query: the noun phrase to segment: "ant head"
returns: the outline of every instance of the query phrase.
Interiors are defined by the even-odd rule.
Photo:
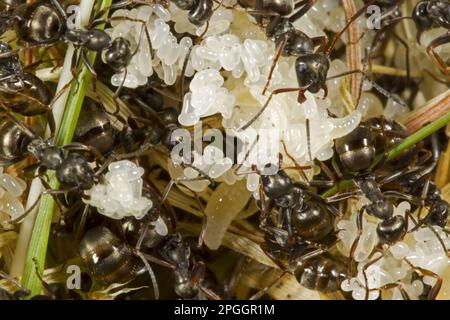
[[[278,202],[280,202],[279,205],[284,206],[291,202],[290,199],[288,199],[293,190],[293,184],[291,179],[284,170],[279,170],[276,174],[270,175],[262,175],[261,178],[262,183],[264,192],[267,197]]]
[[[290,14],[294,9],[295,4],[293,0],[262,0],[264,10],[275,12],[281,16],[286,16]]]
[[[441,227],[445,227],[447,225],[449,212],[450,210],[450,205],[445,201],[438,201],[432,205],[426,219],[428,223],[432,225],[436,225]]]
[[[377,233],[379,240],[382,244],[388,244],[390,245],[395,243],[402,239],[406,233],[406,223],[404,217],[397,215],[391,218],[383,220],[378,224],[377,229]]]
[[[189,246],[183,239],[180,233],[177,232],[169,237],[169,238],[162,248],[161,253],[163,255],[171,262],[179,266],[182,266],[187,263],[188,265],[191,251]],[[186,268],[189,266],[185,266]]]
[[[295,63],[295,67],[297,78],[298,84],[300,88],[304,88],[313,93],[317,93],[325,84],[328,71],[330,66],[328,58],[323,54],[306,54],[298,57]]]
[[[169,107],[165,108],[159,112],[158,113],[159,116],[162,121],[167,124],[177,124],[179,113],[174,107]]]
[[[418,31],[417,40],[419,41],[421,33],[431,27],[433,23],[433,20],[429,14],[429,13],[427,8],[430,1],[421,1],[419,2],[418,2],[413,11],[412,17]]]
[[[389,219],[392,217],[394,209],[393,205],[391,201],[386,199],[381,199],[367,206],[367,212],[371,215],[384,220]]]
[[[41,166],[48,169],[54,170],[63,163],[64,155],[62,149],[57,147],[51,146],[49,146],[39,151],[39,158],[41,162]]]
[[[178,135],[174,132],[179,128],[176,124],[169,124],[164,128],[161,139],[163,144],[168,150],[172,150],[175,146],[183,141],[183,137],[182,135]]]
[[[448,1],[434,0],[432,1],[427,1],[429,2],[427,6],[427,8],[428,14],[432,21],[437,24],[441,27],[448,29],[450,29],[450,4]]]
[[[128,65],[132,58],[132,54],[129,41],[122,37],[118,37],[112,41],[111,45],[105,50],[104,55],[104,60],[113,70],[117,71],[121,71]]]
[[[83,190],[87,190],[93,187],[94,181],[94,173],[93,169],[89,166],[88,162],[78,153],[70,153],[67,157],[57,169],[56,174],[58,179],[61,183],[70,187],[78,187]]]

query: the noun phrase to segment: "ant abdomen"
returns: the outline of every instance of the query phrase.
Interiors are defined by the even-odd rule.
[[[3,94],[9,99],[8,105],[12,111],[25,116],[33,116],[48,113],[48,109],[47,106],[50,104],[52,97],[49,90],[41,80],[32,74],[28,73],[24,73],[23,78],[17,81],[17,86],[15,86],[20,94],[8,93]],[[12,84],[9,82],[4,84],[11,88]],[[38,101],[34,101],[35,98]]]
[[[106,227],[96,227],[86,232],[79,245],[79,252],[87,267],[90,274],[98,281],[107,285],[113,283],[123,283],[133,279],[137,275],[144,271],[143,264],[141,260],[133,254],[129,247],[116,236]]]
[[[26,153],[28,144],[31,140],[29,136],[25,134],[21,128],[16,124],[12,121],[9,121],[4,118],[0,120],[0,162],[11,163],[16,161],[24,157],[24,153]]]
[[[394,244],[401,240],[407,232],[405,219],[399,215],[387,219],[381,220],[377,227],[377,231],[378,237],[380,242],[384,244]]]
[[[327,253],[326,253],[307,259],[299,263],[299,264],[295,271],[295,277],[299,283],[309,289],[324,292],[331,292],[339,290],[341,282],[346,279],[348,269],[346,264]]]
[[[376,153],[375,142],[375,137],[369,128],[359,126],[349,134],[341,138],[335,139],[335,148],[341,163],[348,172],[359,172],[368,169],[374,161]]]
[[[88,98],[87,97],[83,106],[84,112],[80,115],[75,132],[75,140],[77,141],[93,147],[103,154],[109,153],[113,149],[115,140],[115,131],[111,123],[107,114],[100,107],[96,102]]]
[[[334,227],[334,216],[323,206],[307,200],[303,205],[295,206],[292,211],[292,224],[297,235],[302,239],[312,241],[320,240],[330,233]]]
[[[51,44],[59,40],[66,28],[65,19],[50,5],[42,1],[38,1],[32,4],[21,4],[13,13],[14,19],[14,29],[19,39],[31,45],[40,45]]]

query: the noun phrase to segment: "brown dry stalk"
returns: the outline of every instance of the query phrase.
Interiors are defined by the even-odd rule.
[[[348,43],[346,51],[347,60],[347,64],[350,70],[363,70],[362,61],[360,43],[361,34],[356,20],[349,25],[348,34]],[[350,92],[353,100],[353,104],[356,106],[359,99],[361,80],[362,82],[361,75],[362,74],[357,73],[350,75]],[[356,14],[357,10],[354,0],[342,0],[346,17],[347,22]]]
[[[404,124],[409,132],[412,133],[420,129],[425,125],[434,121],[450,112],[450,89],[445,92],[427,102],[425,105],[419,108],[408,114],[399,121]]]

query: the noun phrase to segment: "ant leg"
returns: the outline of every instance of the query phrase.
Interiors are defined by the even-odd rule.
[[[243,131],[252,125],[259,117],[265,110],[268,106],[273,96],[279,94],[283,93],[296,92],[303,92],[306,90],[303,88],[280,88],[272,91],[268,98],[262,107],[248,122],[238,129],[238,131]]]
[[[339,202],[346,199],[357,197],[361,195],[360,191],[354,191],[350,192],[345,192],[336,194],[325,199],[325,202],[329,204],[330,203]]]
[[[77,229],[75,233],[75,237],[76,241],[77,241],[81,240],[81,236],[84,229],[89,212],[89,210],[90,206],[87,204],[85,204],[85,208],[84,208],[81,216],[80,221],[77,227]]]
[[[122,90],[127,77],[128,71],[126,67],[124,69],[124,75],[122,80],[119,86],[114,93],[113,98],[113,100],[115,105],[115,109],[113,113],[111,114],[114,116],[118,116],[120,109],[118,101],[119,95],[121,91]]]
[[[93,90],[95,94],[96,92],[96,88],[97,74],[94,68],[91,64],[89,60],[87,55],[87,51],[83,49],[82,51],[81,49],[81,57],[84,64],[89,71],[92,75],[93,78],[91,82],[93,86]],[[98,100],[101,101],[101,99]]]
[[[50,0],[50,1],[52,4],[57,10],[64,18],[66,20],[68,19],[67,15],[65,11],[61,5],[58,0]]]
[[[100,151],[95,147],[93,146],[89,146],[81,143],[73,142],[61,147],[65,150],[72,151],[85,151],[91,153],[96,159],[100,160],[104,160],[104,158]]]
[[[362,235],[362,228],[363,228],[362,224],[362,220],[363,216],[366,206],[364,206],[359,210],[356,221],[357,230],[357,234],[355,239],[352,244],[350,251],[349,258],[349,267],[348,274],[349,276],[353,275],[354,269],[355,259],[354,261],[354,256],[359,243],[359,241]]]
[[[147,260],[145,256],[138,250],[133,250],[134,254],[138,256],[142,261],[143,262],[145,267],[147,270],[149,275],[152,282],[154,293],[155,300],[158,300],[159,298],[159,289],[156,277],[153,270]]]
[[[403,199],[412,202],[418,202],[417,197],[412,196],[398,191],[392,190],[383,192],[384,197],[391,197],[399,199]],[[420,204],[420,201],[419,202]]]
[[[281,42],[278,44],[276,49],[274,58],[272,63],[270,69],[266,83],[262,92],[262,95],[265,95],[268,88],[273,75],[274,70],[279,59],[286,45],[288,38],[287,34],[286,34]]]
[[[74,77],[66,83],[54,96],[53,98],[49,104],[49,108],[52,109],[53,104],[63,95],[65,91],[69,89],[73,81],[76,81],[77,83],[77,88],[78,86],[78,82],[77,78]]]
[[[289,238],[293,236],[292,224],[291,220],[292,222],[291,214],[292,216],[292,209],[288,207],[289,208],[284,208],[283,213],[284,218],[288,233]]]
[[[287,271],[283,271],[280,275],[275,278],[271,283],[264,288],[260,290],[256,293],[247,299],[250,300],[258,300],[268,293],[269,290],[271,289],[281,281],[289,272]]]
[[[389,283],[391,284],[387,284],[379,288],[370,289],[367,291],[375,291],[388,290],[398,288],[402,296],[403,300],[411,300],[408,293],[406,291],[401,283]]]
[[[405,49],[405,50],[406,76],[405,83],[406,87],[408,87],[410,82],[410,58],[409,47],[407,43],[395,32],[393,33],[395,37],[402,45]],[[412,111],[411,108],[410,111]]]
[[[198,240],[197,247],[199,249],[201,249],[203,244],[204,238],[206,231],[207,221],[208,217],[205,212],[202,204],[200,198],[196,192],[190,190],[194,195],[196,199],[198,207],[203,216],[202,221],[202,225]]]
[[[413,265],[407,258],[403,258],[403,259],[414,271],[418,272],[424,276],[432,277],[436,279],[437,280],[436,282],[430,290],[430,291],[427,296],[428,300],[435,300],[441,288],[443,281],[443,279],[437,274],[429,270],[419,267]]]
[[[56,296],[54,294],[51,290],[48,283],[44,281],[39,269],[39,264],[36,257],[35,256],[32,260],[34,264],[35,268],[35,272],[44,289],[45,289],[47,293],[51,298],[51,299],[56,300]],[[41,271],[44,272],[44,269]]]
[[[238,261],[230,277],[228,279],[228,276],[224,285],[224,299],[230,299],[235,296],[235,291],[236,287],[240,280],[245,270],[247,270],[249,263],[251,262],[251,258],[250,258],[246,256],[242,256]]]
[[[366,292],[365,295],[365,300],[368,300],[369,296],[369,293],[370,289],[368,288],[368,284],[367,271],[369,267],[375,263],[380,260],[385,256],[388,251],[388,249],[387,249],[383,251],[382,255],[370,261],[363,266],[362,271],[363,276],[365,284],[364,287]]]
[[[301,18],[302,16],[308,12],[317,0],[305,0],[301,1],[297,2],[299,3],[295,3],[295,9],[300,8],[290,16],[289,19],[290,22],[294,22]]]
[[[75,80],[76,82],[75,93],[78,89],[80,84],[79,85],[78,77],[78,73],[77,71],[81,54],[79,51],[74,51],[73,56],[72,54],[71,66],[72,80]]]
[[[317,36],[310,39],[312,40],[315,47],[318,46],[317,51],[318,52],[322,52],[325,48],[328,42],[328,38],[325,36]]]
[[[306,118],[306,127],[307,143],[308,155],[309,159],[311,162],[313,161],[311,149],[311,142],[310,125],[309,118]]]
[[[7,108],[4,105],[0,104],[0,108],[2,108],[5,112],[4,114],[13,122],[27,135],[32,139],[36,139],[37,137],[37,135],[25,124],[18,118]]]
[[[42,196],[42,194],[40,194],[36,200],[23,214],[16,218],[6,222],[13,225],[14,225],[19,223],[35,209],[38,203],[39,203]]]
[[[446,65],[446,64],[443,60],[443,59],[433,50],[439,46],[443,45],[450,42],[450,34],[448,34],[439,37],[435,39],[428,45],[426,49],[427,53],[442,72],[448,76],[450,76],[450,67]]]
[[[295,159],[288,151],[286,145],[284,141],[282,141],[283,148],[285,152],[289,159],[293,162],[295,166],[294,165],[293,169],[299,169],[297,170],[301,173],[300,174],[306,183],[309,185],[309,181],[310,182],[306,175],[304,171],[304,169],[311,169],[311,166],[301,166]],[[279,166],[281,169],[281,162]],[[287,169],[289,168],[284,168]]]
[[[191,55],[193,46],[190,46],[186,55],[184,59],[181,73],[181,77],[180,94],[180,99],[179,106],[180,111],[183,103],[183,99],[185,94],[185,75],[186,71],[190,56]]]
[[[172,270],[176,268],[177,267],[168,262],[161,259],[145,253],[141,252],[143,256],[144,256],[146,260],[154,263],[164,267],[172,269]]]
[[[318,165],[323,173],[326,175],[329,180],[330,183],[332,183],[331,187],[332,186],[337,183],[338,179],[338,178],[334,172],[322,161],[316,160],[314,160],[314,164]]]
[[[266,243],[261,243],[259,246],[266,256],[277,266],[280,270],[287,271],[286,266],[285,266],[275,257],[273,253],[271,253]]]
[[[16,299],[19,299],[23,297],[29,296],[31,292],[21,284],[15,279],[11,276],[0,270],[0,277],[12,283],[17,287],[19,288],[19,291],[14,292],[14,294],[13,294]]]
[[[194,285],[196,285],[209,299],[214,300],[222,300],[220,296],[219,296],[214,292],[210,289],[202,285],[201,281],[204,276],[206,272],[206,267],[204,263],[200,261],[196,261],[195,264],[192,274],[192,278],[191,279]]]
[[[362,7],[349,19],[343,29],[342,29],[336,34],[334,36],[325,49],[324,52],[329,56],[331,52],[334,48],[338,40],[344,32],[348,29],[350,25],[356,21],[356,19],[367,11],[367,7],[371,5],[376,1],[374,0],[368,0],[370,1],[366,1],[366,2],[363,7]]]

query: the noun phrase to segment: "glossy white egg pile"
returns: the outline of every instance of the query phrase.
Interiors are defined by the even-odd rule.
[[[83,200],[88,204],[97,208],[98,212],[113,219],[120,219],[131,216],[141,220],[153,205],[152,201],[142,195],[143,181],[141,177],[144,173],[144,169],[138,166],[132,162],[124,159],[123,161],[113,162],[107,167],[109,171],[105,174],[104,183],[100,183],[95,185],[85,193],[91,198],[88,200]]]

